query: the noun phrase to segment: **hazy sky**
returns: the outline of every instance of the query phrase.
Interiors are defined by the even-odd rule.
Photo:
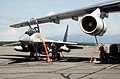
[[[9,25],[16,23],[17,23],[29,20],[31,18],[40,18],[48,15],[52,13],[56,13],[63,12],[76,9],[87,7],[91,5],[97,4],[102,2],[111,1],[109,0],[49,0],[51,1],[47,0],[0,0],[0,41],[7,40],[18,40],[19,36],[25,32],[28,28],[28,27],[21,28],[17,29],[10,28]],[[82,35],[86,35],[81,30],[79,26],[80,24],[80,19],[81,19],[80,17],[78,22],[77,20],[77,22],[70,19],[71,20],[65,20],[61,21],[61,24],[57,25],[59,24],[46,23],[48,24],[41,24],[41,27],[42,33],[41,33],[43,37],[49,37],[54,36],[63,35],[67,24],[69,24],[70,27],[69,32],[70,35],[74,35],[77,34]],[[120,28],[119,30],[120,24],[120,14],[118,13],[111,13],[113,14],[109,14],[109,18],[107,19],[105,19],[106,24],[107,24],[108,29],[106,33],[106,35],[120,35]]]

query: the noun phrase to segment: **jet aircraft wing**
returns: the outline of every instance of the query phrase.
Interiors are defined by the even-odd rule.
[[[67,11],[65,12],[52,15],[48,16],[42,18],[32,19],[29,21],[27,21],[11,25],[10,26],[10,27],[17,28],[28,26],[29,26],[29,22],[31,26],[32,25],[35,25],[36,24],[36,20],[38,24],[46,23],[51,22],[59,24],[60,22],[60,20],[69,19],[71,18],[72,19],[76,21],[78,21],[78,17],[82,16],[86,14],[88,14],[95,10],[97,8],[98,8],[103,12],[109,13],[110,12],[116,12],[120,11],[120,0],[114,0],[116,1],[112,1],[99,4],[88,7],[75,10],[71,11]]]
[[[51,46],[52,42],[53,43],[58,46],[60,46],[60,47],[65,45],[66,46],[71,49],[83,49],[83,47],[78,45],[78,43],[72,42],[66,42],[60,41],[50,40],[44,39],[44,41],[47,45],[48,47]],[[44,43],[40,40],[33,40],[33,43],[40,44]]]
[[[44,42],[47,43],[53,43],[57,44],[70,45],[77,45],[77,43],[70,42],[66,42],[60,41],[50,40],[44,39]],[[41,43],[43,42],[39,39],[35,39],[34,41],[33,39],[33,43]]]

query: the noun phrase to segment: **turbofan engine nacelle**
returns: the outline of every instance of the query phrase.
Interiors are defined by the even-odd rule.
[[[106,25],[102,18],[99,17],[101,16],[100,9],[99,8],[97,9],[90,14],[85,15],[82,19],[81,22],[81,30],[87,34],[95,36],[103,36],[103,35],[106,31],[107,30]]]

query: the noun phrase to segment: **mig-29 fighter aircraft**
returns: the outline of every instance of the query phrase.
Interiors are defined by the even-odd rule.
[[[55,57],[58,59],[60,59],[60,52],[68,52],[72,51],[69,49],[74,48],[83,48],[78,46],[77,47],[77,43],[69,42],[67,42],[68,30],[69,26],[67,24],[67,26],[63,40],[64,41],[60,41],[50,40],[44,38],[40,35],[40,31],[39,26],[37,22],[37,19],[36,21],[36,25],[38,26],[33,28],[30,24],[28,20],[29,28],[24,34],[19,37],[19,44],[17,42],[16,45],[21,45],[20,46],[16,46],[15,45],[14,50],[22,52],[30,52],[30,58],[37,57],[39,56],[36,54],[47,54],[47,58],[49,53],[55,54],[54,58]],[[54,49],[53,47],[54,44]]]

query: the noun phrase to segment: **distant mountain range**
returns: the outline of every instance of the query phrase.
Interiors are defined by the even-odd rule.
[[[68,37],[68,41],[76,42],[83,43],[95,43],[95,38],[92,36],[85,34],[86,35],[79,34],[75,34],[73,35],[69,35]],[[120,34],[118,35],[109,35],[99,36],[98,38],[98,42],[101,43],[119,43],[120,45]],[[63,38],[63,35],[60,35],[58,36],[46,37],[46,39],[57,40],[61,40],[62,42]],[[16,42],[14,41],[0,41],[0,42],[4,42],[0,44],[3,45],[3,43],[9,42],[7,43],[12,42]]]
[[[76,34],[74,35],[69,35],[68,37],[68,41],[81,42],[90,42],[95,43],[95,38],[94,37],[89,35],[84,35]],[[120,35],[105,35],[103,36],[99,36],[98,38],[98,42],[101,43],[120,43]],[[63,40],[63,36],[61,35],[59,36],[47,37],[48,39],[59,40]]]

